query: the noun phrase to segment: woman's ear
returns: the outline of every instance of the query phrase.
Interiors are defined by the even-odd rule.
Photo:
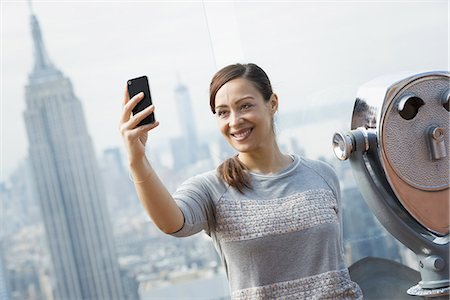
[[[270,109],[273,114],[276,112],[277,112],[278,108],[278,96],[276,94],[272,94],[269,100],[269,105],[270,105],[269,107]]]

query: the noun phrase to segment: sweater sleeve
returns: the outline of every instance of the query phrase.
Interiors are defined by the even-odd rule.
[[[198,175],[185,181],[175,192],[172,196],[184,215],[184,223],[182,228],[176,232],[171,234],[172,236],[179,237],[184,237],[192,235],[204,230],[209,236],[214,219],[213,214],[213,205],[210,193],[206,186],[202,175]]]

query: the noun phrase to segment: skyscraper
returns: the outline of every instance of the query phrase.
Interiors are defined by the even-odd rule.
[[[26,110],[24,114],[29,143],[29,150],[37,193],[44,223],[55,276],[54,299],[123,299],[123,291],[112,236],[112,230],[106,207],[105,195],[91,139],[88,133],[81,103],[74,93],[70,79],[54,66],[48,56],[43,41],[37,17],[31,13],[31,26],[34,45],[34,68],[31,73],[26,88]]]
[[[185,155],[187,158],[189,164],[195,163],[199,157],[198,153],[199,149],[199,145],[197,136],[197,132],[195,122],[195,117],[193,113],[191,99],[187,87],[180,82],[175,90],[177,112],[180,123],[183,143]]]

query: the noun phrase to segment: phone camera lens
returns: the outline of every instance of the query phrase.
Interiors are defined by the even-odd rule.
[[[128,85],[131,85],[131,81],[128,81]]]

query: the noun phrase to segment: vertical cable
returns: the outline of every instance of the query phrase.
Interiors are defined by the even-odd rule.
[[[217,69],[217,61],[216,57],[212,40],[210,28],[209,21],[206,11],[205,2],[206,1],[202,0],[202,2],[203,10],[207,26],[208,33],[210,46],[211,51],[213,58],[215,69],[216,71]]]

